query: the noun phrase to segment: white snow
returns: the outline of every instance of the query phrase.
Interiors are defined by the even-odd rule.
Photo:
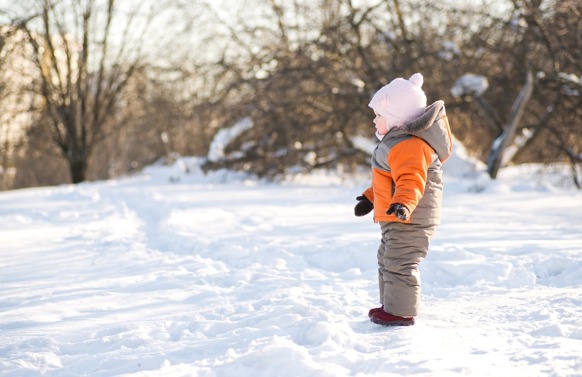
[[[252,128],[254,125],[250,117],[243,118],[231,127],[219,130],[213,139],[209,147],[209,151],[207,157],[209,161],[216,162],[225,158],[225,148],[235,139],[246,131]]]
[[[186,159],[170,167],[152,166],[139,175],[114,181],[11,191],[0,194],[0,376],[202,376],[206,377],[307,376],[578,376],[582,375],[582,194],[560,182],[561,166],[540,176],[540,165],[504,168],[497,181],[490,181],[458,144],[455,154],[445,166],[447,181],[443,220],[421,269],[423,283],[422,310],[414,327],[386,328],[369,322],[366,311],[377,305],[376,253],[380,232],[370,217],[353,217],[355,198],[366,186],[367,176],[354,180],[342,180],[327,171],[274,185],[224,171],[203,175],[197,167],[199,159]]]
[[[365,137],[360,135],[357,135],[350,138],[355,148],[365,153],[370,154],[372,153],[377,143],[377,140],[374,136],[374,139],[373,139],[369,137]]]
[[[456,80],[451,89],[451,93],[454,97],[469,96],[481,96],[487,89],[489,85],[487,78],[485,76],[469,73],[465,74]]]
[[[457,44],[453,41],[448,40],[450,41],[444,41],[442,44],[442,50],[439,51],[439,57],[444,60],[448,61],[452,61],[455,57],[461,55],[461,51]]]
[[[581,91],[580,88],[582,85],[582,76],[580,77],[576,76],[575,74],[569,73],[560,72],[557,77],[562,80],[565,85],[562,86],[562,92],[570,96],[580,96]]]

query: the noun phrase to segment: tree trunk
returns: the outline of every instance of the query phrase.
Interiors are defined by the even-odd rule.
[[[532,69],[528,69],[526,76],[526,82],[512,105],[510,116],[501,135],[494,140],[487,162],[487,169],[489,174],[492,179],[495,179],[500,169],[509,163],[511,161],[504,161],[504,153],[508,146],[510,146],[524,113],[526,106],[532,95],[534,85]]]
[[[69,160],[69,167],[71,178],[72,183],[75,184],[80,183],[86,180],[87,162],[83,157],[74,158]]]

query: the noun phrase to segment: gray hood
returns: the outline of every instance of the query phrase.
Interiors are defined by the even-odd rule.
[[[400,127],[403,132],[419,137],[426,141],[436,152],[442,163],[450,157],[452,150],[452,138],[450,129],[445,110],[444,102],[439,100],[427,107],[424,114],[412,121]]]

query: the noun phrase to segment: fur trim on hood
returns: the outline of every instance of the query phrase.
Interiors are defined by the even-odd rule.
[[[444,105],[444,101],[439,100],[427,107],[424,114],[399,128],[406,133],[419,137],[426,141],[436,152],[441,162],[446,161],[450,156],[452,152],[452,137]]]

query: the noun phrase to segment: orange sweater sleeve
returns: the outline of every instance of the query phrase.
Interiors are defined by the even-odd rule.
[[[424,193],[428,170],[431,163],[433,150],[428,144],[419,138],[414,137],[411,139],[397,144],[391,151],[388,157],[388,163],[390,167],[395,184],[392,200],[390,204],[400,203],[407,207],[412,213],[417,206]]]

